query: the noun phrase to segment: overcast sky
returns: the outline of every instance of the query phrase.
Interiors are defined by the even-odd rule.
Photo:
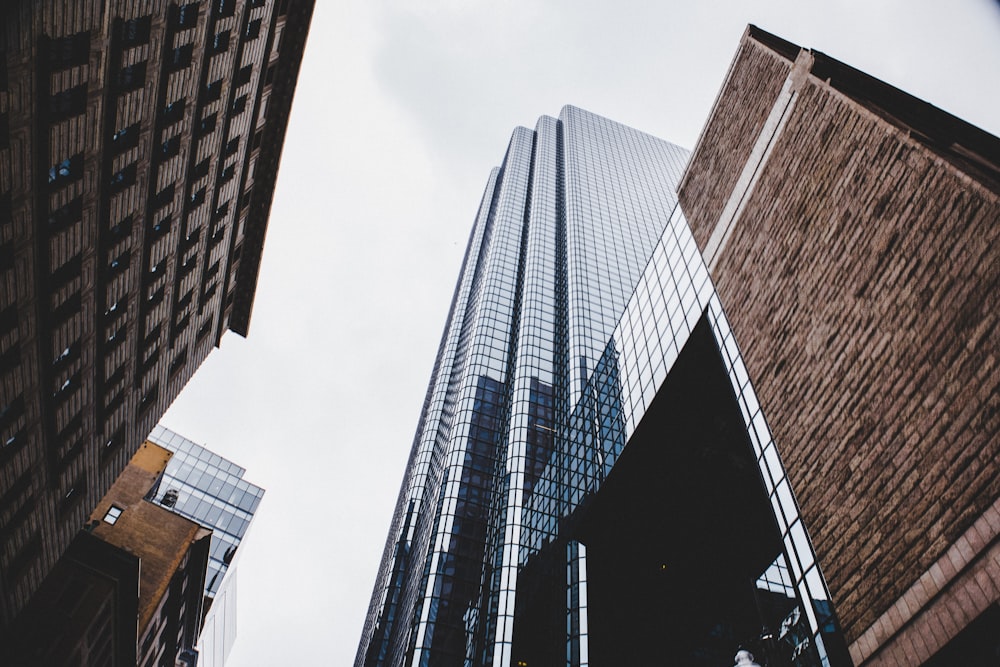
[[[247,479],[268,489],[239,559],[239,635],[228,667],[268,665],[348,665],[353,661],[410,445],[465,245],[489,170],[500,162],[512,130],[571,103],[692,149],[748,22],[855,66],[985,129],[1000,135],[1000,4],[996,0],[652,1],[398,1],[318,0],[284,149],[248,340],[228,333],[165,417],[163,424],[248,468]]]

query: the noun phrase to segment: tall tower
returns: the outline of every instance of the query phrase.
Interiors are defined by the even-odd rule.
[[[30,597],[155,424],[227,329],[246,335],[280,153],[313,5],[312,0],[211,0],[136,2],[113,0],[13,0],[0,9],[0,628],[6,627]]]
[[[355,666],[572,664],[647,664],[665,648],[651,644],[643,625],[683,628],[669,640],[682,664],[714,664],[710,659],[732,659],[737,645],[711,639],[711,627],[723,627],[738,640],[759,640],[763,616],[776,632],[784,620],[801,638],[785,643],[819,665],[826,652],[813,641],[831,613],[818,568],[809,571],[816,591],[807,590],[804,578],[811,562],[789,561],[751,453],[747,426],[733,397],[747,392],[719,352],[727,340],[721,306],[710,307],[714,288],[677,204],[676,188],[688,156],[685,149],[568,105],[557,118],[541,117],[534,130],[515,129],[501,167],[492,171],[477,215],[428,390],[356,660]],[[669,536],[703,545],[690,564]],[[740,572],[726,586],[707,579],[708,571]],[[704,491],[710,502],[692,511],[675,509]],[[677,526],[664,524],[668,512],[698,518]],[[683,607],[664,605],[643,592],[657,590]],[[670,369],[679,395],[659,389]],[[721,599],[722,611],[690,611]],[[672,449],[652,445],[660,437],[678,441]],[[694,572],[712,583],[688,586]],[[737,559],[728,543],[747,543]],[[722,462],[705,467],[697,458],[718,458]],[[693,619],[689,628],[673,617]]]

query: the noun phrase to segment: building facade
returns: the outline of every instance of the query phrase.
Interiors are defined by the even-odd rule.
[[[147,439],[173,453],[158,483],[146,495],[147,499],[212,530],[212,539],[204,592],[204,620],[198,644],[200,667],[220,667],[225,664],[237,635],[237,568],[240,548],[264,493],[263,489],[244,480],[245,469],[184,437],[158,425]]]
[[[0,646],[3,664],[15,667],[97,665],[108,667],[134,665],[170,667],[199,664],[195,645],[202,626],[204,589],[212,531],[145,499],[149,489],[161,478],[172,452],[151,443],[143,444],[92,513],[85,530],[81,531],[14,624]]]
[[[767,667],[867,664],[995,664],[997,628],[998,445],[996,412],[997,178],[997,139],[836,61],[749,27],[694,154],[574,107],[515,131],[501,167],[491,173],[468,246],[421,415],[354,665],[728,665],[742,648]]]
[[[997,361],[1000,275],[1000,139],[819,52],[805,50],[751,26],[746,33],[680,186],[681,203],[726,309],[774,432],[830,585],[855,665],[996,664],[1000,661],[1000,400]]]
[[[0,15],[0,481],[0,628],[6,627],[30,597],[160,417],[227,329],[246,335],[282,143],[313,5],[312,0],[205,0],[137,3],[112,0],[20,0],[5,3]]]
[[[679,664],[726,664],[740,645],[759,642],[765,625],[777,639],[771,651],[794,654],[801,664],[830,664],[829,638],[836,639],[836,625],[819,569],[712,283],[681,212],[676,193],[688,153],[671,144],[570,106],[556,119],[542,116],[534,130],[516,129],[502,165],[491,174],[474,227],[415,439],[355,665],[649,664],[664,658],[664,646],[671,647]],[[766,459],[773,468],[766,489],[759,471]],[[685,553],[678,541],[699,545]]]

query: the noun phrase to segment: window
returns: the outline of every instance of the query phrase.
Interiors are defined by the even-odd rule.
[[[83,155],[81,153],[65,159],[49,168],[48,173],[48,184],[54,188],[61,187],[68,183],[78,179],[82,176],[83,161]]]
[[[161,208],[167,206],[173,201],[175,188],[174,184],[170,184],[154,196],[153,201],[153,208]]]
[[[131,235],[133,221],[131,213],[111,228],[110,233],[112,242],[116,242]]]
[[[193,169],[193,175],[195,179],[201,178],[207,175],[209,171],[210,163],[210,158],[206,158],[199,162]]]
[[[190,205],[192,209],[197,207],[204,203],[206,196],[206,188],[201,188],[193,193],[191,195],[189,199]]]
[[[175,72],[186,68],[191,65],[193,52],[193,44],[189,43],[173,49],[166,59],[166,67],[168,71]]]
[[[232,164],[225,167],[222,171],[220,175],[220,179],[223,183],[227,182],[233,178],[235,174],[235,165]]]
[[[233,16],[235,11],[235,0],[215,0],[213,4],[213,14],[218,18]]]
[[[85,113],[87,98],[87,84],[81,84],[49,96],[48,114],[50,122],[58,122]]]
[[[103,521],[109,524],[114,525],[123,513],[123,508],[113,505],[111,505],[104,516]]]
[[[161,128],[168,126],[183,119],[184,113],[186,106],[186,98],[181,98],[172,102],[162,109],[159,120]]]
[[[239,115],[246,109],[248,96],[244,94],[235,100],[234,101],[232,107],[232,115]]]
[[[129,265],[131,256],[130,252],[126,250],[111,260],[108,265],[108,272],[110,277],[116,276],[125,271]]]
[[[123,129],[117,130],[112,137],[112,143],[113,153],[116,155],[121,153],[128,149],[138,145],[140,125],[138,122]]]
[[[229,140],[225,147],[224,152],[224,156],[228,157],[234,154],[238,151],[239,147],[239,137]]]
[[[57,39],[40,38],[40,51],[47,52],[48,56],[48,65],[51,71],[60,71],[75,66],[87,64],[89,60],[90,32],[83,32]]]
[[[172,219],[169,215],[155,224],[152,226],[152,231],[154,238],[158,238],[169,231],[171,225]]]
[[[217,118],[217,113],[213,113],[210,115],[202,119],[198,129],[198,136],[204,136],[214,131],[216,126]]]
[[[134,184],[136,180],[137,167],[136,163],[132,163],[112,175],[110,182],[110,188],[112,194],[119,192]]]
[[[244,36],[246,41],[254,40],[260,35],[262,20],[258,18],[249,22]]]
[[[181,30],[193,27],[197,24],[199,9],[198,3],[191,3],[178,7],[172,9],[172,15],[171,27],[177,30]]]
[[[207,84],[203,91],[204,103],[208,103],[220,99],[222,88],[222,80],[220,79]]]
[[[252,65],[247,65],[238,70],[234,79],[234,85],[239,86],[248,83],[251,78],[253,69]]]
[[[148,43],[150,38],[151,16],[147,16],[125,21],[121,24],[121,29],[122,43],[124,47],[132,47]]]
[[[145,82],[146,68],[146,62],[140,62],[120,69],[118,75],[117,85],[120,92],[127,92],[138,89],[144,86]]]
[[[210,50],[211,55],[222,53],[228,50],[230,39],[230,30],[225,30],[215,34],[213,40]]]
[[[166,160],[179,154],[181,143],[179,134],[168,139],[161,144],[159,155],[161,160]]]

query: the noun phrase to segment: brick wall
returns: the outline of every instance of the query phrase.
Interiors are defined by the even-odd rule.
[[[856,639],[924,574],[1000,495],[1000,404],[997,327],[1000,262],[1000,195],[961,173],[898,130],[814,78],[805,84],[713,274],[784,460],[849,641]],[[697,147],[680,197],[702,247],[729,192],[711,188],[718,160]],[[747,105],[735,104],[717,109],[702,142],[714,137],[713,154],[746,154]],[[745,89],[767,90],[775,68],[750,64],[729,78]],[[722,167],[719,182],[743,166]],[[760,103],[754,114],[764,116],[771,105]]]

